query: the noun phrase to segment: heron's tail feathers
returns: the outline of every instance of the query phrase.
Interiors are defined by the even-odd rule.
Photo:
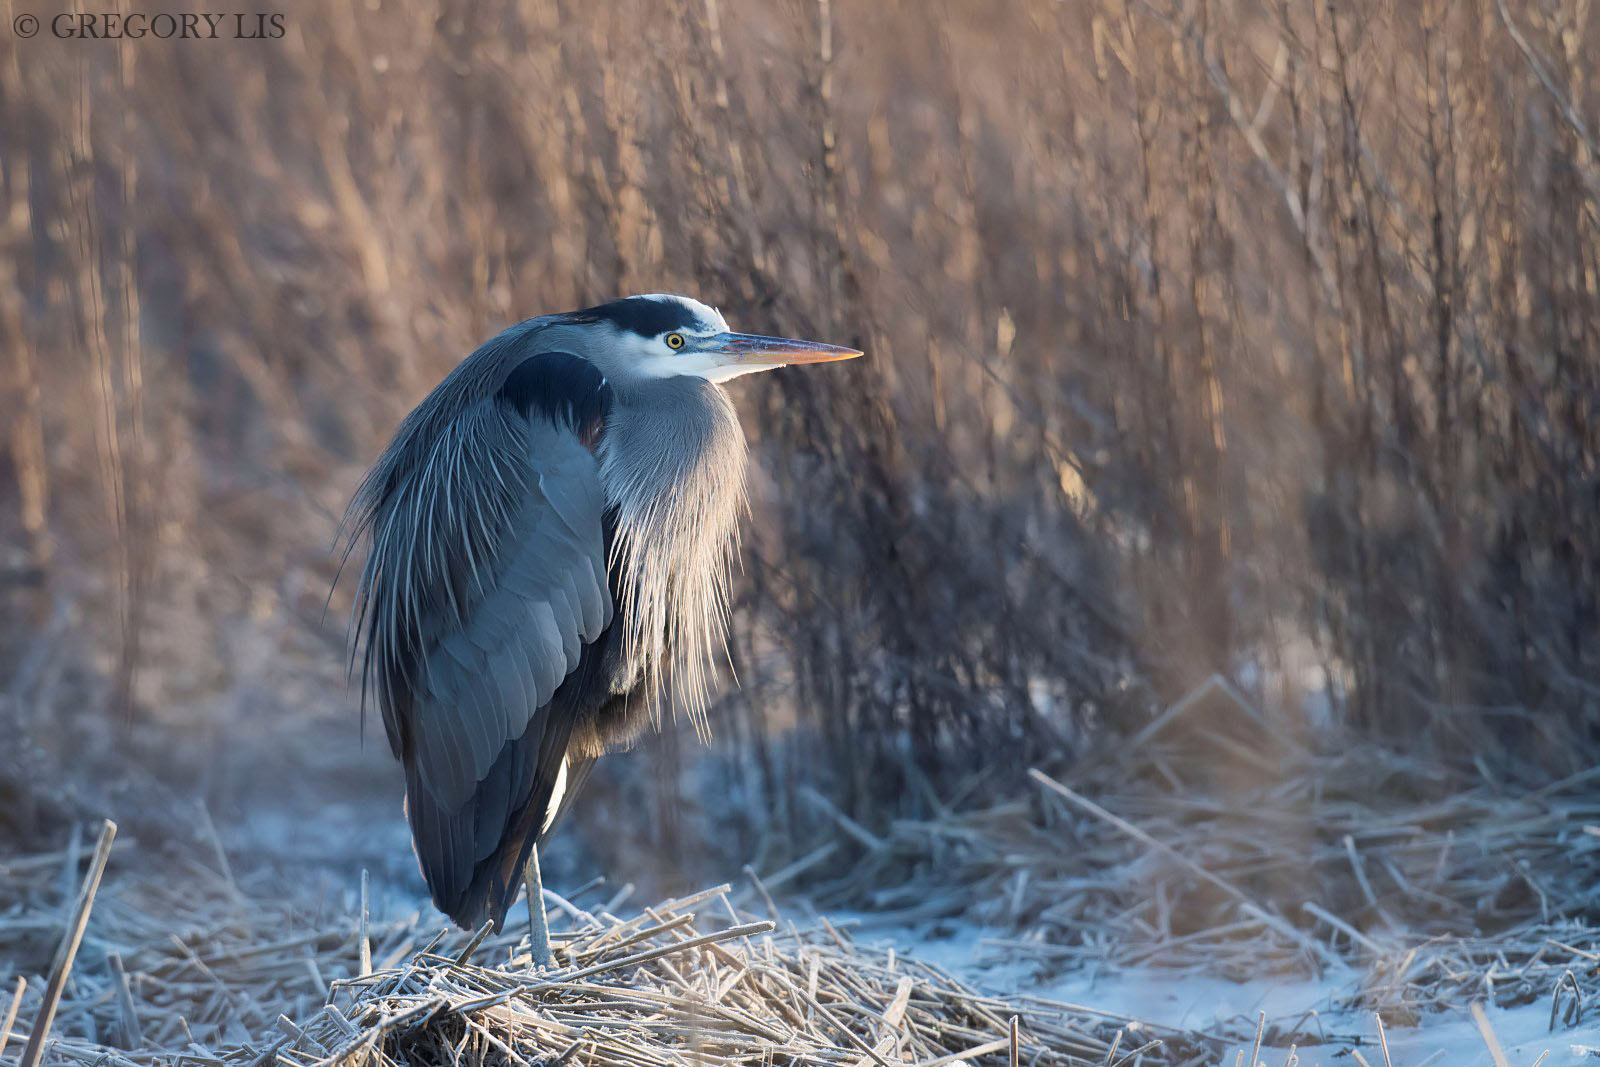
[[[542,835],[560,774],[563,745],[554,746],[554,759],[536,743],[537,733],[531,725],[529,734],[506,744],[487,774],[461,808],[452,812],[441,807],[413,770],[407,773],[406,810],[418,863],[435,905],[459,926],[472,931],[491,918],[499,927],[516,897],[531,850]]]

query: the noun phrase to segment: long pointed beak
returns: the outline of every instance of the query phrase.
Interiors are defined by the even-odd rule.
[[[859,357],[863,354],[860,350],[812,341],[736,333],[724,333],[709,339],[707,345],[710,351],[726,359],[730,365],[759,369],[796,364],[808,364],[838,361]]]

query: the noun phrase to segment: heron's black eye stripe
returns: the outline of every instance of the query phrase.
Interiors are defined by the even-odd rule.
[[[496,401],[510,406],[525,416],[537,412],[558,425],[565,424],[581,437],[587,438],[595,433],[609,412],[612,399],[611,390],[604,376],[591,362],[570,353],[550,352],[526,358],[513,369],[496,394]]]
[[[647,338],[653,338],[670,331],[694,328],[698,323],[694,312],[679,301],[655,299],[647,297],[630,297],[571,313],[569,317],[578,321],[609,321],[619,329],[629,331]]]

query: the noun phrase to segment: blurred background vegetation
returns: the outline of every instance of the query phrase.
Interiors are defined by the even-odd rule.
[[[1060,766],[1129,737],[1214,673],[1292,735],[1360,738],[1503,781],[1592,767],[1600,750],[1600,31],[1589,0],[905,2],[855,0],[364,3],[289,7],[281,41],[0,40],[0,795],[0,841],[23,839],[127,786],[203,796],[219,812],[347,792],[379,795],[399,828],[398,779],[372,730],[362,750],[343,667],[349,581],[334,587],[336,530],[351,489],[403,414],[475,344],[515,320],[639,291],[683,290],[720,306],[738,328],[826,338],[868,350],[856,364],[734,385],[755,458],[729,679],[711,754],[671,730],[601,774],[576,835],[609,864],[644,840],[654,857],[788,855],[833,808],[870,826],[950,800],[1015,794],[1029,765]]]

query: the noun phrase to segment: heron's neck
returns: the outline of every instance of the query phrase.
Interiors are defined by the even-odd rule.
[[[617,390],[600,449],[602,485],[617,516],[616,559],[620,566],[621,596],[630,659],[656,682],[671,672],[674,697],[702,730],[715,658],[724,649],[729,571],[744,499],[746,447],[734,408],[722,388],[695,377],[654,380]]]

